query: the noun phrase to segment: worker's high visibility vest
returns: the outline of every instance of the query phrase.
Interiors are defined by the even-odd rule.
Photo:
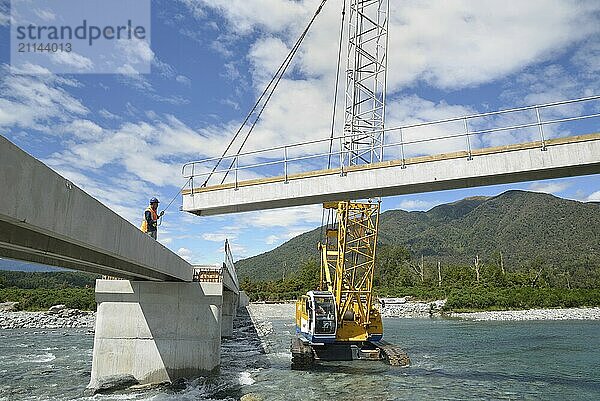
[[[144,213],[144,218],[140,227],[142,232],[146,233],[149,231],[148,228],[148,224],[145,217],[145,212]],[[158,215],[156,211],[150,206],[144,211],[150,211],[151,212],[152,220],[156,221],[157,219],[158,221]]]

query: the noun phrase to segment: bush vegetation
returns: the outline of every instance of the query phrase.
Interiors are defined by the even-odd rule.
[[[394,297],[411,296],[416,299],[426,301],[441,299],[447,299],[446,309],[454,311],[519,309],[538,308],[600,306],[600,266],[577,265],[568,269],[560,269],[538,260],[523,266],[505,266],[501,253],[494,253],[485,259],[475,255],[471,264],[438,264],[412,255],[405,247],[397,245],[383,245],[379,247],[374,280],[374,291],[377,296]],[[241,286],[254,301],[270,301],[294,299],[312,289],[317,287],[319,280],[319,266],[314,259],[304,262],[299,272],[277,280],[263,281],[253,281],[246,277],[242,281]]]
[[[96,305],[94,291],[95,279],[100,276],[86,273],[74,272],[32,272],[10,271],[0,271],[0,302],[19,302],[18,309],[31,311],[46,310],[52,305],[63,304],[70,308],[74,308],[82,310],[96,310]]]

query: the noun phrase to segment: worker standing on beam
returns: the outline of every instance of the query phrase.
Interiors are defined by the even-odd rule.
[[[159,213],[157,212],[159,201],[156,197],[150,198],[150,204],[144,213],[144,219],[141,225],[141,231],[147,234],[156,240],[157,238],[157,233],[158,219],[164,215],[164,210]]]

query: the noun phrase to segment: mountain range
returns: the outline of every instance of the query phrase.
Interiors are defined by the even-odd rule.
[[[600,204],[592,202],[587,203],[564,199],[544,193],[511,190],[493,197],[472,197],[451,203],[439,205],[427,211],[388,210],[380,215],[379,243],[385,245],[401,245],[407,248],[413,257],[449,263],[468,264],[477,256],[484,260],[502,255],[505,266],[516,269],[537,263],[545,263],[555,267],[572,268],[591,266],[600,266]],[[292,239],[272,250],[259,255],[238,261],[235,266],[239,277],[262,281],[280,278],[297,270],[309,259],[318,259],[317,244],[321,235],[320,227]]]

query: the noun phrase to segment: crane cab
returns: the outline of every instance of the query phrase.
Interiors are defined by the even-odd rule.
[[[310,291],[305,295],[301,296],[296,302],[296,333],[303,337],[311,343],[330,343],[335,342],[337,329],[337,312],[334,295],[328,291]]]

